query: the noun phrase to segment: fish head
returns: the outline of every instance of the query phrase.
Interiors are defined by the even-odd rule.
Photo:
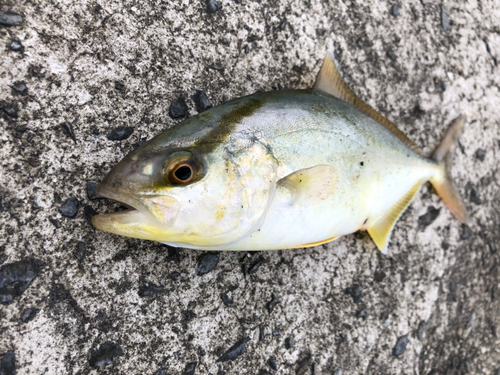
[[[94,216],[92,222],[96,228],[124,236],[157,241],[173,245],[194,248],[213,248],[219,246],[226,246],[243,238],[260,227],[273,198],[276,185],[276,162],[266,147],[257,141],[248,140],[235,149],[223,143],[216,148],[199,141],[189,142],[172,139],[173,134],[163,134],[143,145],[121,160],[99,185],[97,191],[101,196],[118,201],[130,206],[130,210]]]

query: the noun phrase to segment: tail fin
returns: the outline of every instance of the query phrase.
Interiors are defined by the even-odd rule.
[[[455,119],[444,135],[441,142],[432,155],[432,159],[439,163],[441,168],[441,172],[433,178],[430,181],[440,197],[451,212],[460,222],[464,223],[467,221],[468,217],[465,207],[456,189],[449,173],[449,169],[451,162],[452,156],[463,126],[467,119],[462,115]]]

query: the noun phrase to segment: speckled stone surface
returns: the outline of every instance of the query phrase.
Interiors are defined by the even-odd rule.
[[[500,185],[498,161],[500,157],[500,7],[497,1],[402,1],[395,13],[391,1],[285,0],[274,2],[244,0],[192,1],[4,1],[0,7],[5,24],[0,25],[0,277],[20,277],[21,284],[8,284],[14,300],[0,305],[0,352],[2,371],[9,373],[14,365],[18,374],[371,374],[494,374],[500,366]],[[396,226],[388,257],[379,253],[366,233],[359,233],[313,249],[254,253],[221,253],[215,269],[197,276],[204,253],[119,237],[94,230],[87,221],[92,214],[112,210],[113,205],[87,192],[87,183],[101,180],[114,164],[138,144],[180,121],[169,116],[171,101],[184,98],[188,116],[198,113],[193,96],[200,89],[212,105],[260,90],[311,87],[326,50],[334,46],[341,74],[357,94],[392,120],[427,153],[435,147],[449,122],[461,112],[469,119],[454,159],[453,175],[471,216],[469,227],[459,225],[427,185]],[[74,218],[63,216],[60,207],[71,198],[71,208],[77,210]]]

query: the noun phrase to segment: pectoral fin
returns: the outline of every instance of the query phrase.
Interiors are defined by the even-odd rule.
[[[278,181],[278,186],[286,188],[290,191],[294,204],[308,205],[320,203],[330,196],[334,191],[336,183],[336,175],[333,167],[326,165],[319,165],[317,166],[297,171],[285,177]]]
[[[378,122],[393,133],[411,149],[423,156],[423,152],[390,121],[364,102],[351,91],[347,85],[342,79],[335,65],[333,51],[328,51],[316,80],[314,88],[317,90],[322,91],[335,97],[351,105]]]
[[[426,181],[422,180],[416,184],[397,202],[380,217],[371,224],[368,225],[367,230],[373,240],[378,248],[382,253],[387,254],[387,247],[392,230],[396,222],[401,215],[411,202],[421,186]]]

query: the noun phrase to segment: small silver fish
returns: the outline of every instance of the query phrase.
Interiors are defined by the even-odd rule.
[[[92,222],[96,228],[120,235],[162,242],[174,246],[206,250],[271,250],[317,246],[358,230],[367,230],[379,249],[386,253],[392,227],[410,203],[423,183],[429,180],[458,221],[466,222],[467,214],[448,172],[449,161],[465,120],[462,116],[457,118],[446,133],[441,143],[430,159],[389,121],[358,98],[342,80],[334,64],[333,55],[330,51],[325,59],[313,89],[277,91],[256,94],[233,100],[195,116],[160,134],[122,159],[100,184],[97,191],[102,196],[122,202],[134,208],[128,211],[94,216]]]

